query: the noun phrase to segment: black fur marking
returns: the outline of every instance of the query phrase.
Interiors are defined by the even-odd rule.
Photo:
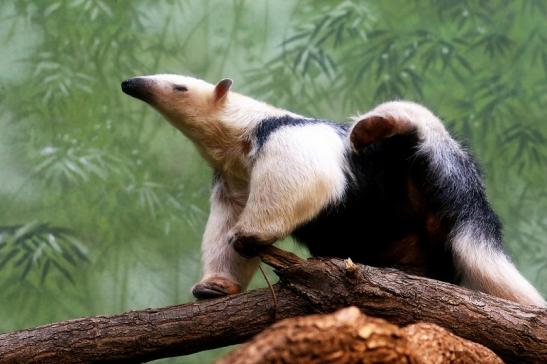
[[[256,150],[258,151],[261,149],[272,133],[284,127],[294,126],[298,126],[321,123],[326,124],[332,127],[341,135],[346,135],[348,127],[347,125],[338,124],[332,121],[318,119],[302,118],[293,117],[289,115],[287,115],[280,117],[273,117],[262,120],[254,130],[254,139],[256,142]]]
[[[502,225],[487,199],[479,167],[473,157],[462,148],[452,154],[450,172],[446,168],[439,170],[430,170],[427,159],[423,156],[418,159],[428,173],[424,174],[418,174],[414,177],[419,181],[424,191],[430,196],[432,207],[440,212],[445,220],[453,227],[461,227],[466,226],[471,229],[474,236],[481,241],[486,241],[493,244],[495,248],[502,250]]]
[[[212,186],[214,186],[221,180],[221,176],[219,172],[215,170],[214,172],[213,170]]]

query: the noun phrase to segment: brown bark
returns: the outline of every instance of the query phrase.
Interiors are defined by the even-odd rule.
[[[421,363],[502,364],[501,359],[484,346],[462,339],[435,325],[423,323],[413,324],[402,329],[382,319],[372,318],[362,314],[355,306],[339,310],[335,314],[317,315],[287,319],[275,324],[223,358],[215,364],[303,363],[311,364],[316,363],[348,364],[353,363],[377,363],[396,364]]]
[[[278,300],[274,318],[273,300],[268,289],[262,289],[224,298],[157,309],[130,312],[109,317],[101,316],[73,320],[0,335],[0,363],[14,363],[39,362],[43,363],[124,362],[141,362],[164,357],[182,355],[242,342],[265,329],[275,320],[315,313],[326,313],[352,305],[359,307],[365,314],[384,318],[392,323],[403,326],[421,321],[437,324],[464,338],[487,346],[508,362],[544,362],[547,357],[547,309],[520,305],[441,282],[409,275],[396,270],[368,267],[337,259],[313,259],[306,261],[271,246],[261,256],[266,263],[273,266],[280,277],[280,282],[274,286]]]
[[[354,264],[351,260],[329,259],[310,259],[305,262],[298,263],[285,257],[281,259],[276,256],[291,254],[272,247],[261,256],[266,263],[273,266],[280,278],[280,284],[288,287],[300,297],[304,297],[316,312],[332,312],[341,307],[353,305],[360,308],[362,312],[370,316],[383,318],[396,325],[403,326],[422,321],[435,324],[448,329],[456,335],[488,347],[507,362],[522,363],[547,363],[547,308],[522,305],[482,293],[436,280],[406,274],[395,269],[379,268]]]
[[[112,316],[100,316],[71,320],[20,331],[0,335],[0,364],[25,363],[128,363],[143,362],[166,357],[184,355],[243,342],[273,323],[272,300],[270,290],[260,289],[238,295],[157,309],[134,311]],[[284,318],[308,314],[309,312],[303,301],[281,287],[275,287],[279,300],[279,308],[276,312],[276,317]]]

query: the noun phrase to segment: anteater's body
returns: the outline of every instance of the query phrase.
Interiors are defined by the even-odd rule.
[[[157,75],[131,79],[122,84],[124,92],[148,102],[193,141],[215,172],[210,214],[203,240],[204,278],[192,290],[200,298],[236,293],[247,285],[258,264],[258,259],[241,257],[233,248],[234,243],[241,247],[272,243],[290,235],[307,246],[313,255],[347,258],[370,265],[394,267],[413,273],[462,285],[526,304],[545,305],[545,301],[517,270],[503,251],[500,222],[488,202],[478,170],[472,157],[449,134],[438,118],[421,105],[401,101],[385,103],[356,118],[351,126],[300,116],[229,91],[231,80],[224,80],[215,85],[185,76]]]

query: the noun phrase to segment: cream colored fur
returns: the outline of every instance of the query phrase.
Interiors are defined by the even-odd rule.
[[[254,162],[250,180],[248,200],[235,228],[236,232],[245,235],[256,236],[266,241],[277,240],[286,237],[299,225],[313,218],[327,204],[341,197],[347,182],[344,173],[344,158],[345,146],[343,141],[331,127],[323,124],[309,124],[311,125],[284,127],[273,133],[263,147],[261,153]]]

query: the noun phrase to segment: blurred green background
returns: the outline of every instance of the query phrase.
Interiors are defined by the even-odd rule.
[[[424,103],[444,118],[454,133],[474,151],[485,171],[489,196],[505,224],[506,247],[520,269],[546,296],[547,292],[547,77],[547,3],[542,0],[500,1],[449,0],[399,1],[268,1],[264,0],[128,1],[84,0],[50,1],[20,0],[0,3],[0,332],[77,317],[173,304],[190,301],[189,287],[200,277],[199,244],[207,213],[211,172],[188,141],[147,106],[122,94],[118,83],[129,76],[162,72],[189,74],[214,82],[227,75],[235,80],[234,89],[295,112],[347,122],[349,116],[385,100],[404,98]],[[160,361],[164,363],[207,363],[224,351],[220,350]],[[256,276],[253,286],[265,284]]]

